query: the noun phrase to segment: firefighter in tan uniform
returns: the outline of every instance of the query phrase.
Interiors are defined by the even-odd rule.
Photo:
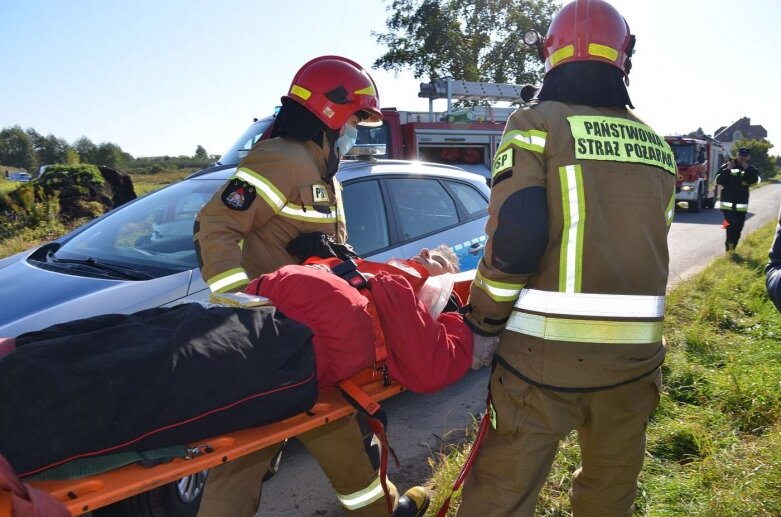
[[[345,221],[336,174],[340,157],[354,145],[357,135],[357,125],[380,125],[382,119],[375,83],[358,63],[336,56],[323,56],[306,63],[295,76],[272,128],[270,138],[256,144],[224,187],[201,210],[194,225],[194,237],[202,274],[212,292],[239,291],[255,277],[299,261],[286,251],[287,244],[303,232],[322,232],[342,244],[346,238]],[[359,417],[341,419],[298,437],[321,464],[347,514],[351,516],[387,516],[389,504],[394,509],[393,516],[421,515],[428,503],[428,495],[422,487],[414,487],[400,497],[392,483],[388,482],[388,495],[384,491],[379,477],[377,449],[370,446],[372,434],[363,431]],[[268,448],[238,459],[212,470],[207,481],[200,509],[199,516],[254,516],[259,500],[261,483],[281,446]]]
[[[644,455],[646,422],[659,401],[660,367],[665,355],[662,326],[668,270],[667,234],[674,210],[675,160],[665,140],[631,113],[625,82],[635,41],[624,18],[604,0],[578,0],[563,7],[553,19],[546,38],[540,44],[547,71],[535,103],[512,114],[496,154],[487,228],[488,241],[471,290],[466,320],[476,334],[475,366],[495,360],[490,383],[489,427],[464,486],[459,516],[533,516],[538,494],[549,473],[560,441],[572,430],[578,431],[583,463],[574,476],[570,497],[574,516],[630,516]],[[491,336],[499,336],[494,357]]]

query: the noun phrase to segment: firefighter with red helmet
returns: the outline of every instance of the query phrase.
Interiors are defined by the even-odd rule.
[[[376,84],[359,64],[340,56],[322,56],[307,62],[296,74],[272,127],[270,138],[259,142],[239,164],[236,172],[200,211],[194,224],[194,239],[201,272],[211,291],[216,293],[241,290],[251,279],[299,261],[287,251],[288,243],[302,233],[322,232],[342,244],[346,239],[345,219],[336,175],[340,159],[356,142],[358,125],[380,125],[382,118]],[[301,441],[321,464],[347,514],[353,516],[388,515],[387,497],[395,509],[394,515],[420,515],[428,504],[428,495],[422,487],[413,487],[401,497],[389,481],[387,495],[379,478],[376,447],[371,446],[372,434],[363,430],[359,416],[342,419],[299,436]],[[211,471],[206,485],[200,511],[201,516],[254,516],[259,502],[261,483],[280,447],[271,447],[237,459]]]
[[[673,217],[676,172],[674,156],[664,139],[634,115],[626,87],[635,40],[621,14],[605,0],[576,0],[564,6],[554,17],[545,38],[538,41],[546,72],[535,102],[511,115],[495,157],[485,252],[472,286],[465,319],[475,334],[475,365],[493,363],[485,436],[466,479],[459,515],[488,517],[496,515],[533,516],[538,493],[548,475],[561,439],[577,429],[583,464],[574,474],[570,498],[575,516],[632,516],[637,477],[643,464],[647,420],[659,401],[660,367],[665,356],[662,327],[668,271],[667,233]]]

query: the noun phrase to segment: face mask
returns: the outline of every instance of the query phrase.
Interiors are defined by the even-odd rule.
[[[356,144],[358,133],[357,127],[350,124],[347,124],[344,128],[344,134],[337,139],[335,143],[335,150],[340,157],[343,156]]]

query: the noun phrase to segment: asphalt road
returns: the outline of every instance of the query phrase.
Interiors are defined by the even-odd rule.
[[[463,439],[474,418],[484,408],[488,369],[470,373],[458,383],[434,395],[421,395],[405,392],[382,403],[389,417],[388,435],[400,462],[400,468],[389,463],[389,477],[402,491],[410,486],[425,481],[432,471],[428,461],[451,444]],[[263,496],[258,515],[262,517],[291,516],[339,516],[343,514],[335,499],[329,482],[315,461],[296,440],[292,440],[285,450],[281,471],[263,487]],[[670,286],[700,271],[714,257],[724,253],[724,231],[721,227],[722,218],[719,210],[706,210],[695,214],[677,211],[669,236],[670,258]],[[777,216],[781,199],[781,184],[770,184],[752,192],[744,236]]]

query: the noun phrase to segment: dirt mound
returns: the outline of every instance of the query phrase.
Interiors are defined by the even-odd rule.
[[[77,165],[49,165],[43,174],[34,181],[24,184],[0,197],[0,212],[6,212],[12,218],[33,215],[38,219],[45,216],[40,213],[43,205],[49,214],[56,214],[66,221],[84,218],[94,218],[137,197],[130,176],[122,172],[103,166],[81,164]]]
[[[55,165],[47,168],[44,174],[37,181],[46,196],[58,196],[61,216],[66,219],[75,219],[85,217],[95,217],[126,202],[136,198],[131,178],[126,174],[105,166],[81,165],[65,166]]]

